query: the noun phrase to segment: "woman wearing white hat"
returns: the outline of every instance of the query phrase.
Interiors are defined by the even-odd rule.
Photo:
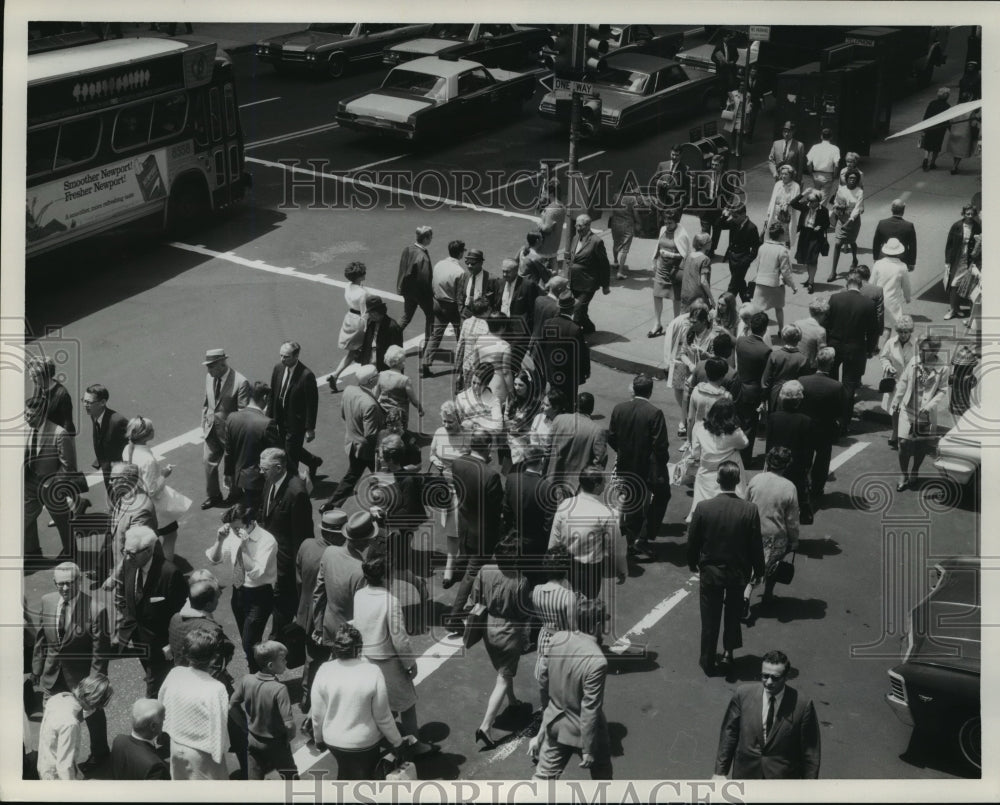
[[[885,330],[890,333],[897,325],[904,312],[904,304],[910,304],[912,291],[907,267],[901,258],[906,249],[897,238],[890,238],[882,247],[882,257],[874,263],[870,280],[871,284],[882,288],[884,296]]]

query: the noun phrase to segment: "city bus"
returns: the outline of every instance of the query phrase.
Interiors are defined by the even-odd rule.
[[[29,257],[148,216],[164,231],[181,232],[241,199],[251,185],[244,161],[244,145],[231,63],[215,44],[142,37],[109,40],[27,56],[26,252]]]

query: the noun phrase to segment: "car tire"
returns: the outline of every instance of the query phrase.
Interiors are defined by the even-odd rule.
[[[330,56],[327,65],[327,74],[330,78],[337,79],[341,78],[346,74],[348,65],[348,59],[344,53],[335,53]]]
[[[967,719],[959,725],[958,740],[959,748],[966,761],[977,769],[981,771],[981,718],[978,714]]]

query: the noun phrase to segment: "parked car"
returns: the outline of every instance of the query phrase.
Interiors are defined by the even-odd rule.
[[[290,68],[302,68],[334,78],[340,78],[350,67],[379,65],[384,48],[424,35],[431,28],[430,24],[378,23],[349,23],[312,23],[304,30],[273,37],[259,42],[254,46],[257,58],[272,65],[280,72]]]
[[[439,23],[433,25],[424,37],[386,48],[383,55],[383,63],[394,66],[415,59],[427,56],[470,59],[488,67],[519,66],[527,61],[538,60],[540,52],[551,39],[545,28],[503,23]]]
[[[657,33],[652,26],[643,24],[630,24],[626,25],[612,25],[608,42],[608,54],[628,52],[634,52],[660,56],[664,58],[673,58],[683,45],[684,37],[684,30],[674,30],[667,33]]]
[[[974,482],[979,478],[983,438],[987,431],[987,424],[978,407],[971,407],[956,421],[954,426],[939,440],[933,466],[945,476],[961,486]]]
[[[600,119],[595,133],[607,133],[625,131],[668,115],[674,121],[685,115],[720,107],[723,95],[716,74],[694,67],[684,67],[674,60],[637,53],[621,53],[608,56],[605,68],[596,75],[591,83],[595,94],[601,101]],[[539,111],[542,117],[567,124],[570,116],[570,92],[554,91],[546,94],[540,102]]]
[[[534,75],[486,67],[474,61],[424,57],[391,70],[381,87],[341,101],[336,116],[337,122],[344,127],[409,140],[460,133],[478,126],[499,124],[520,113],[523,103],[533,96],[535,83]]]
[[[888,672],[890,687],[886,700],[901,721],[941,740],[953,741],[967,762],[981,769],[981,733],[980,682],[981,678],[980,561],[978,557],[954,557],[941,561],[934,569],[938,577],[929,594],[913,608],[910,615],[903,661]]]

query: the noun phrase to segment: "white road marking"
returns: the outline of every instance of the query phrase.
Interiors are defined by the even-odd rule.
[[[275,101],[280,99],[280,96],[276,96],[274,97],[268,98],[240,105],[239,108],[241,109],[246,108],[260,104]]]
[[[346,184],[358,185],[370,189],[392,193],[452,207],[459,207],[479,212],[491,213],[505,217],[518,218],[531,221],[536,221],[538,216],[492,208],[452,199],[438,197],[399,188],[330,173],[321,172],[246,156],[246,161],[268,167],[276,168],[290,172],[328,179]]]
[[[325,132],[339,127],[338,123],[335,122],[281,135],[245,144],[244,149],[249,149],[284,142],[290,140]]]
[[[834,471],[871,444],[867,442],[858,442],[853,445],[839,454],[831,460],[830,467],[830,472]]]
[[[524,176],[506,183],[496,188],[492,192],[495,194],[511,186],[515,186],[525,181],[536,180],[541,174],[540,170],[529,176]],[[583,162],[601,155],[607,152],[602,150],[585,156],[578,159],[578,163]],[[569,166],[569,162],[563,162],[555,166],[554,170],[561,170]]]
[[[351,173],[356,172],[376,166],[377,166],[398,160],[410,155],[408,154],[402,154],[397,156],[377,161],[346,170],[345,173]]]

